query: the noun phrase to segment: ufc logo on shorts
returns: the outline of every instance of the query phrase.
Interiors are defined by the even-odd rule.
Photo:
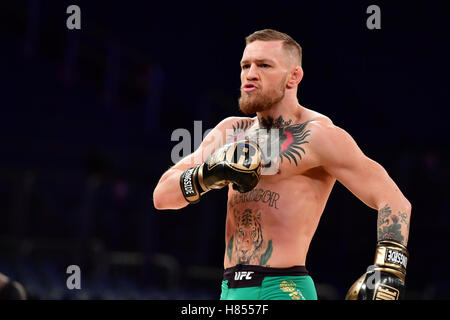
[[[253,278],[252,277],[251,274],[255,273],[250,271],[249,272],[245,271],[238,271],[234,273],[236,274],[235,275],[234,280],[243,280],[245,277],[245,280],[249,280]]]

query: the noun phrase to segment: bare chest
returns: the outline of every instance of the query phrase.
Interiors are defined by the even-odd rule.
[[[311,143],[311,130],[308,129],[308,121],[303,123],[277,128],[266,129],[257,127],[250,127],[247,131],[240,128],[235,129],[232,139],[235,141],[249,139],[256,142],[260,148],[262,155],[262,179],[268,180],[281,179],[295,175],[301,174],[316,166],[317,162],[313,153],[313,147]]]

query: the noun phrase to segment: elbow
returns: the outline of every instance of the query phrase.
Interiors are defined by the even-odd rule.
[[[153,198],[153,199],[153,204],[155,209],[158,210],[164,210],[164,208],[160,201],[154,199],[156,198]]]
[[[178,201],[173,199],[165,190],[161,190],[161,188],[156,187],[153,193],[153,204],[155,209],[158,210],[177,210],[182,208],[186,206],[187,202],[184,204],[178,203]]]
[[[156,187],[153,193],[153,202],[154,208],[158,210],[162,210],[167,209],[165,204],[165,200],[163,195],[161,191],[160,191],[158,187]]]

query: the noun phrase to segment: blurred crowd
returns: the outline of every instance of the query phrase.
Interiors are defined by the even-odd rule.
[[[189,23],[178,10],[172,18],[180,19],[178,27],[173,27],[147,4],[136,4],[136,8],[121,11],[121,7],[101,1],[95,4],[81,3],[83,18],[81,31],[66,30],[64,2],[30,0],[4,5],[8,18],[2,21],[0,38],[4,48],[0,62],[2,97],[0,128],[3,152],[0,161],[0,272],[23,285],[30,299],[215,299],[219,297],[224,248],[225,191],[209,193],[206,200],[177,212],[159,212],[154,209],[151,196],[159,177],[171,166],[172,132],[179,127],[193,132],[194,120],[201,120],[204,132],[225,117],[238,114],[239,62],[245,36],[259,27],[277,27],[293,36],[304,46],[305,84],[300,84],[299,101],[308,107],[325,114],[352,134],[364,152],[385,167],[413,205],[409,245],[411,257],[408,268],[407,299],[450,299],[450,281],[443,267],[450,262],[444,246],[448,241],[450,202],[449,140],[447,130],[449,110],[422,116],[425,111],[449,99],[442,89],[428,82],[415,87],[408,66],[416,57],[405,53],[413,47],[431,65],[434,54],[407,42],[396,44],[402,28],[393,29],[396,33],[365,38],[364,30],[353,32],[359,46],[350,40],[338,39],[328,32],[350,32],[355,27],[351,20],[334,31],[313,23],[313,17],[300,21],[298,30],[285,22],[264,26],[264,16],[254,21],[250,29],[232,10],[212,15]],[[320,299],[343,299],[348,288],[373,260],[376,237],[376,212],[367,207],[337,182],[310,248],[307,267],[316,283]],[[82,272],[82,290],[68,290],[66,267],[79,264]],[[333,18],[331,14],[312,6],[301,8]],[[315,25],[314,34],[300,31]],[[425,10],[422,17],[431,17],[431,12]],[[336,5],[328,3],[335,10],[344,10]]]

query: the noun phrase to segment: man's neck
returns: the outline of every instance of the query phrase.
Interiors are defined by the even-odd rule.
[[[295,123],[300,116],[302,109],[298,101],[287,104],[279,105],[280,104],[275,105],[269,110],[261,112],[257,112],[257,117],[261,128],[271,129],[272,128],[280,128],[288,126]]]

